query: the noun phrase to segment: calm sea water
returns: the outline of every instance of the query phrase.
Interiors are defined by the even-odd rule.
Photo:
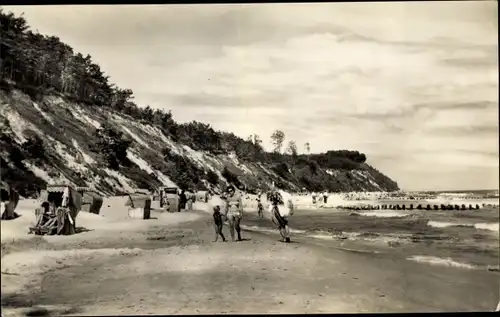
[[[290,220],[290,226],[294,235],[353,250],[383,253],[390,253],[403,257],[408,260],[423,262],[430,264],[454,266],[471,269],[485,269],[499,266],[499,209],[491,207],[478,210],[454,211],[381,210],[377,211],[360,211],[355,214],[351,212],[332,209],[310,210],[297,210]],[[269,219],[258,219],[254,213],[248,213],[242,222],[244,229],[278,234],[272,223]]]

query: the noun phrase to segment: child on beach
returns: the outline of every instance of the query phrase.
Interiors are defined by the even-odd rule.
[[[263,210],[264,208],[260,198],[260,195],[257,199],[257,206],[258,214],[259,218],[263,218]]]
[[[221,213],[220,212],[220,206],[216,205],[213,209],[213,214],[215,233],[215,238],[214,243],[218,241],[219,234],[222,238],[223,242],[227,241],[226,240],[222,232],[223,226],[223,217]]]

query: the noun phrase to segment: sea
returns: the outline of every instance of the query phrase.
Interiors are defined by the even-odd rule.
[[[404,260],[420,262],[427,265],[439,265],[466,269],[498,271],[500,253],[498,196],[488,195],[488,200],[471,200],[466,203],[474,206],[485,202],[494,204],[477,210],[429,210],[376,210],[356,211],[331,208],[303,208],[299,206],[289,220],[293,240],[298,238],[317,242],[341,249],[358,252],[391,254]],[[253,213],[247,213],[242,223],[242,229],[280,236],[274,225],[268,218],[260,219]],[[405,204],[419,205],[438,204],[435,200],[420,200],[416,201],[404,200]],[[477,195],[486,191],[469,191]],[[445,193],[458,193],[449,190]]]

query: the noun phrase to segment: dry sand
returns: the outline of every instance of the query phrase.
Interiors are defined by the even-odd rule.
[[[173,314],[222,313],[321,313],[466,311],[493,310],[498,302],[498,286],[491,283],[492,279],[498,279],[497,273],[428,266],[408,261],[402,262],[382,255],[349,252],[297,237],[295,243],[285,244],[278,242],[278,235],[252,232],[243,232],[244,242],[211,243],[214,235],[210,215],[205,212],[188,212],[169,214],[152,213],[158,219],[146,220],[129,219],[122,197],[105,200],[101,217],[81,212],[76,224],[91,230],[72,236],[33,237],[25,234],[29,223],[34,221],[33,203],[27,200],[20,202],[19,211],[23,216],[13,221],[2,221],[2,311],[4,316],[24,315],[29,312],[64,315]],[[196,209],[203,209],[200,203]],[[227,227],[223,232],[228,236]]]

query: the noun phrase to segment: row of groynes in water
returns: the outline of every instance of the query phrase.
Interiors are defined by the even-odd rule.
[[[352,210],[416,210],[465,210],[476,210],[487,207],[498,207],[498,204],[482,204],[481,207],[478,203],[474,206],[470,203],[467,207],[465,204],[459,205],[455,204],[455,205],[448,204],[448,205],[443,204],[439,205],[431,205],[429,204],[425,205],[419,204],[415,206],[413,204],[405,205],[401,205],[397,204],[395,205],[384,204],[380,205],[373,205],[341,206],[335,206],[339,209]]]
[[[471,200],[494,199],[498,199],[499,197],[498,193],[493,193],[477,196],[461,196],[439,195],[402,195],[398,196],[392,195],[378,195],[348,194],[344,195],[344,200],[354,200],[358,201],[363,200],[367,200],[375,198],[380,200],[384,199],[389,200],[413,200],[411,201],[420,200],[426,200],[443,198],[449,200]]]

